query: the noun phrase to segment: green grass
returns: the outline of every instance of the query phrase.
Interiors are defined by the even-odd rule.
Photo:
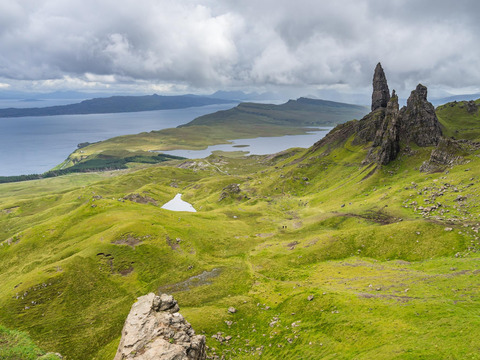
[[[113,359],[120,337],[121,328],[135,298],[152,291],[172,293],[179,302],[182,313],[198,333],[206,335],[210,353],[232,358],[298,359],[479,359],[477,335],[480,330],[478,279],[480,194],[480,152],[475,150],[465,156],[469,162],[432,174],[418,172],[419,167],[430,155],[432,148],[413,148],[388,165],[374,170],[374,166],[361,165],[369,149],[353,145],[351,139],[328,151],[295,149],[277,156],[226,157],[218,154],[202,160],[164,164],[100,174],[74,174],[58,178],[0,185],[0,280],[0,325],[27,332],[39,347],[61,353],[68,359]],[[197,209],[197,213],[170,212],[159,207],[179,193]],[[138,203],[123,199],[131,193],[154,199],[158,205]],[[211,336],[220,332],[233,338],[227,343],[220,343]],[[239,185],[240,192],[229,192],[233,184]],[[238,313],[228,314],[229,305],[238,309]]]
[[[459,139],[477,140],[480,139],[480,111],[473,113],[467,112],[467,102],[464,101],[460,102],[454,102],[439,106],[436,110],[437,116],[442,126],[442,130],[445,136],[452,137]],[[477,106],[480,106],[480,99],[475,101]]]
[[[47,354],[42,350],[36,346],[26,333],[14,330],[10,330],[0,325],[0,358],[3,360],[57,360],[60,358],[52,353]]]

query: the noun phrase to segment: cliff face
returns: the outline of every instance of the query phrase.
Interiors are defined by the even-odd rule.
[[[398,98],[393,90],[392,96],[388,103],[382,123],[379,129],[377,130],[376,135],[371,148],[367,157],[367,162],[372,162],[374,161],[380,164],[384,165],[395,159],[400,150],[400,146],[399,135],[400,131],[399,126],[399,111]]]
[[[324,154],[328,154],[331,150],[345,143],[348,139],[352,138],[352,145],[362,145],[369,146],[367,155],[363,163],[368,164],[375,163],[381,165],[385,165],[396,159],[401,149],[414,144],[421,147],[432,146],[437,146],[443,138],[442,131],[433,106],[427,99],[427,88],[420,83],[411,93],[406,105],[399,110],[398,99],[394,89],[390,97],[386,76],[380,62],[375,69],[375,73],[373,77],[372,111],[360,120],[353,120],[337,126],[325,137],[313,145],[310,151],[315,151],[325,147]]]
[[[378,63],[375,69],[374,73],[373,82],[373,86],[372,101],[371,110],[374,111],[379,108],[383,108],[387,107],[387,105],[390,99],[390,95],[388,86],[385,74],[383,69],[380,63]]]
[[[412,142],[422,147],[431,146],[436,146],[442,136],[442,132],[433,106],[427,99],[427,88],[420,84],[412,91],[410,96],[407,101],[407,106],[402,108],[400,112],[400,140],[406,143]]]
[[[132,307],[122,331],[122,337],[114,360],[206,360],[205,337],[200,335],[196,335],[190,324],[180,315],[178,305],[172,296],[164,294],[160,296],[151,293],[137,299],[136,303]]]
[[[326,146],[325,153],[353,137],[352,145],[367,145],[371,144],[368,153],[363,163],[374,163],[385,165],[396,159],[402,148],[414,144],[421,147],[437,146],[443,135],[433,106],[427,99],[427,88],[420,84],[411,93],[406,105],[399,110],[398,98],[394,89],[390,97],[387,81],[380,63],[376,66],[373,80],[372,111],[359,121],[354,120],[336,127],[328,135],[313,146],[312,151]]]
[[[415,144],[421,147],[436,146],[442,137],[442,132],[433,106],[427,99],[427,88],[420,84],[411,93],[406,106],[399,110],[398,98],[393,90],[391,98],[388,92],[388,87],[382,67],[379,63],[375,70],[373,82],[372,111],[356,124],[354,144],[373,142],[364,163],[375,163],[386,165],[397,157],[402,146],[407,146],[411,144]]]

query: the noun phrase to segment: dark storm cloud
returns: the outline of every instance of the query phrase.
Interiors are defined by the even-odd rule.
[[[391,84],[399,89],[410,88],[419,81],[445,88],[479,87],[480,71],[477,65],[480,52],[477,39],[480,29],[477,16],[480,12],[480,2],[464,0],[453,1],[413,0],[345,0],[329,1],[307,0],[242,0],[192,0],[176,1],[142,0],[104,1],[19,0],[0,2],[0,85],[30,83],[37,87],[94,87],[136,84],[140,86],[169,84],[186,88],[277,85],[282,86],[336,87],[351,89],[369,86],[373,68],[377,61],[382,61]]]

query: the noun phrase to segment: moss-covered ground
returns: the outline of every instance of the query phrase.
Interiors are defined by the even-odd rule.
[[[225,157],[220,154],[196,161],[178,161],[129,170],[98,174],[74,174],[58,178],[0,185],[0,325],[25,332],[44,350],[59,352],[67,359],[113,359],[123,324],[135,298],[150,292],[168,292],[175,296],[186,319],[206,338],[210,354],[236,359],[480,359],[478,340],[480,329],[480,260],[478,231],[480,227],[480,153],[471,152],[465,163],[434,174],[422,173],[418,169],[431,153],[432,148],[413,148],[385,167],[362,165],[367,149],[347,143],[329,152],[294,149],[276,156]],[[197,209],[197,213],[173,212],[160,208],[178,192]],[[139,203],[124,199],[132,193],[150,201]],[[232,305],[239,311],[231,315],[226,309]]]

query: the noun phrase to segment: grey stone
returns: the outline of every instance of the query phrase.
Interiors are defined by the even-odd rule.
[[[422,147],[431,146],[436,146],[439,142],[442,136],[442,132],[433,106],[427,99],[427,88],[421,84],[418,84],[415,90],[412,91],[410,96],[407,101],[407,106],[402,108],[400,112],[400,140],[406,143],[413,142],[417,145]]]
[[[196,335],[190,324],[178,312],[179,308],[177,303],[171,295],[164,294],[160,296],[151,293],[138,298],[136,303],[132,307],[124,325],[121,340],[114,360],[202,360],[206,359],[205,337],[201,335]]]
[[[386,108],[389,100],[390,100],[390,95],[388,86],[385,74],[383,69],[380,63],[378,63],[375,69],[374,73],[373,82],[373,86],[372,101],[371,110],[374,111],[379,108]]]
[[[433,106],[427,99],[427,88],[420,84],[411,93],[406,106],[399,110],[398,98],[394,90],[390,98],[387,81],[380,63],[376,67],[373,80],[372,111],[360,120],[354,120],[337,126],[326,136],[315,144],[310,151],[314,152],[320,148],[324,149],[322,156],[326,156],[333,150],[353,136],[352,145],[362,145],[367,146],[372,143],[363,164],[376,163],[380,165],[385,165],[396,159],[401,152],[408,156],[414,154],[410,149],[411,143],[421,147],[437,146],[442,138],[442,132]],[[374,172],[374,168],[366,176]]]
[[[466,161],[463,155],[468,153],[475,149],[479,148],[480,144],[466,141],[464,142],[448,138],[442,138],[439,142],[437,146],[432,152],[429,160],[425,161],[420,168],[420,172],[434,172],[443,171],[448,167],[465,163]]]
[[[475,101],[473,100],[469,100],[471,101],[466,102],[467,112],[471,114],[474,114],[478,112],[478,107]]]
[[[398,98],[393,90],[391,99],[389,100],[382,124],[377,131],[371,148],[367,157],[367,162],[375,162],[384,165],[395,159],[400,150],[399,133],[399,111]]]

